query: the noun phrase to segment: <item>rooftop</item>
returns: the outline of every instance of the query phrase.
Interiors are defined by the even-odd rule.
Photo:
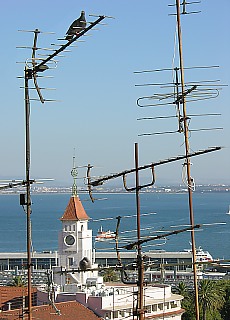
[[[60,316],[51,305],[47,305],[37,306],[32,308],[32,316],[33,320],[40,319],[46,319],[53,320],[57,319],[64,320],[77,320],[75,319],[82,320],[97,320],[102,319],[93,313],[95,312],[88,309],[78,302],[76,301],[71,301],[67,302],[55,303],[56,308],[60,311]],[[0,313],[6,320],[14,320],[18,319],[22,314],[21,308],[16,310],[11,310]],[[28,320],[28,315],[24,314],[24,320]]]
[[[74,221],[85,220],[89,220],[89,218],[85,211],[85,210],[81,202],[81,201],[77,195],[73,195],[70,199],[68,204],[65,210],[64,215],[59,219],[62,221],[67,221],[65,220]]]

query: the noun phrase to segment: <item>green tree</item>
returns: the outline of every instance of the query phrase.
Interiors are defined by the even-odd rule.
[[[114,282],[118,281],[118,277],[116,271],[114,269],[110,268],[109,268],[105,270],[103,274],[103,278],[104,282]]]
[[[229,320],[230,318],[230,280],[222,280],[220,284],[225,290],[225,302],[222,309],[221,310],[221,315],[223,320]]]
[[[22,278],[21,276],[15,276],[9,283],[8,285],[10,286],[19,287],[23,287],[25,286],[25,282]]]
[[[176,288],[176,292],[180,295],[181,295],[185,298],[189,295],[188,288],[185,282],[180,282]]]
[[[182,315],[182,319],[185,320],[191,320],[195,319],[194,297],[193,292],[194,291],[189,290],[189,289],[185,282],[180,282],[176,288],[175,292],[184,297],[181,304],[182,308],[185,309],[185,313]]]
[[[221,308],[224,304],[225,298],[224,300],[225,292],[225,291],[223,287],[218,284],[218,282],[211,280],[201,280],[199,283],[199,304],[201,309],[202,319],[204,320],[208,320],[209,313],[212,317],[212,320],[215,313],[216,314],[215,319],[218,319],[216,311],[220,310]]]

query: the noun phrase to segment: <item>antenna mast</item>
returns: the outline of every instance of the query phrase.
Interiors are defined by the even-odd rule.
[[[186,95],[185,91],[184,72],[183,57],[182,44],[182,37],[180,17],[180,0],[176,0],[177,20],[178,43],[179,47],[179,59],[180,65],[181,87],[181,95],[183,111],[183,119],[185,147],[185,154],[186,156],[185,163],[187,171],[188,193],[189,203],[189,209],[190,223],[192,227],[194,226],[194,221],[193,206],[192,195],[193,181],[190,170],[191,168],[191,164],[189,156],[189,134],[187,118],[186,103]],[[195,292],[195,300],[196,320],[199,320],[199,308],[198,293],[197,272],[197,268],[195,263],[196,259],[195,233],[193,228],[192,230],[191,228],[192,255],[193,259],[194,288]]]
[[[46,101],[54,101],[45,99],[44,100],[37,82],[37,73],[43,72],[49,68],[47,64],[49,62],[56,62],[52,59],[62,52],[74,42],[103,20],[106,17],[102,15],[97,17],[99,18],[90,24],[90,25],[80,32],[73,36],[73,38],[60,46],[60,48],[56,50],[50,55],[46,58],[41,60],[36,58],[35,54],[38,49],[37,44],[37,39],[40,32],[38,29],[31,31],[27,32],[34,32],[34,38],[32,50],[32,54],[31,63],[26,63],[24,71],[25,116],[25,140],[26,148],[25,152],[26,172],[26,178],[23,182],[26,186],[26,203],[22,203],[26,205],[27,225],[27,265],[28,287],[28,320],[32,320],[32,272],[31,249],[31,217],[30,219],[31,211],[31,185],[34,181],[30,179],[30,160],[31,156],[30,145],[30,105],[29,84],[29,80],[33,79],[35,88],[37,92],[40,102],[43,103]],[[76,181],[77,173],[74,161],[73,168],[71,173],[74,179],[73,187],[72,191],[75,196],[77,193]],[[75,162],[75,156],[74,159]]]
[[[138,302],[137,308],[138,306],[137,315],[139,320],[144,320],[144,316],[145,312],[144,307],[144,287],[143,289],[144,283],[144,270],[142,254],[140,240],[141,240],[141,236],[140,225],[141,225],[140,220],[140,198],[139,194],[140,188],[139,180],[138,159],[138,145],[139,144],[135,143],[135,165],[136,173],[135,171],[136,183],[135,191],[136,193],[136,200],[137,220],[137,237],[138,241],[137,250],[137,255],[138,275],[138,295],[137,304]]]

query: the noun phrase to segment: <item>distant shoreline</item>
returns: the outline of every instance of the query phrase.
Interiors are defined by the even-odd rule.
[[[186,189],[162,188],[158,188],[160,189],[148,190],[141,190],[140,193],[145,194],[187,194],[188,191]],[[223,188],[218,187],[212,188],[196,188],[198,189],[192,192],[194,193],[226,193],[230,192],[230,186],[228,187]],[[31,194],[35,195],[36,194],[56,194],[58,195],[63,194],[67,194],[71,195],[71,190],[53,190],[52,188],[49,190],[31,190]],[[102,191],[94,191],[93,194],[133,194],[136,192],[127,192],[123,190],[119,191],[120,190],[104,190]],[[0,191],[0,196],[3,195],[18,195],[22,193],[26,193],[26,190],[14,190],[16,191],[9,190],[11,191],[3,190],[5,191]],[[88,192],[79,190],[78,193],[80,195],[84,194],[88,195]]]

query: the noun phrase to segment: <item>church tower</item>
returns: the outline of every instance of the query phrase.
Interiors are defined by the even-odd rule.
[[[73,178],[72,195],[63,215],[60,219],[62,223],[62,229],[59,235],[58,247],[59,255],[59,267],[63,270],[70,270],[70,272],[62,276],[54,275],[55,283],[61,285],[62,287],[73,284],[78,285],[86,284],[87,279],[97,278],[98,272],[87,271],[78,273],[79,272],[72,273],[70,269],[81,269],[85,267],[90,268],[97,266],[93,265],[92,248],[92,230],[88,230],[88,222],[89,218],[85,211],[77,192],[76,178],[78,173],[75,164],[75,156],[73,159],[73,167],[71,174]]]

